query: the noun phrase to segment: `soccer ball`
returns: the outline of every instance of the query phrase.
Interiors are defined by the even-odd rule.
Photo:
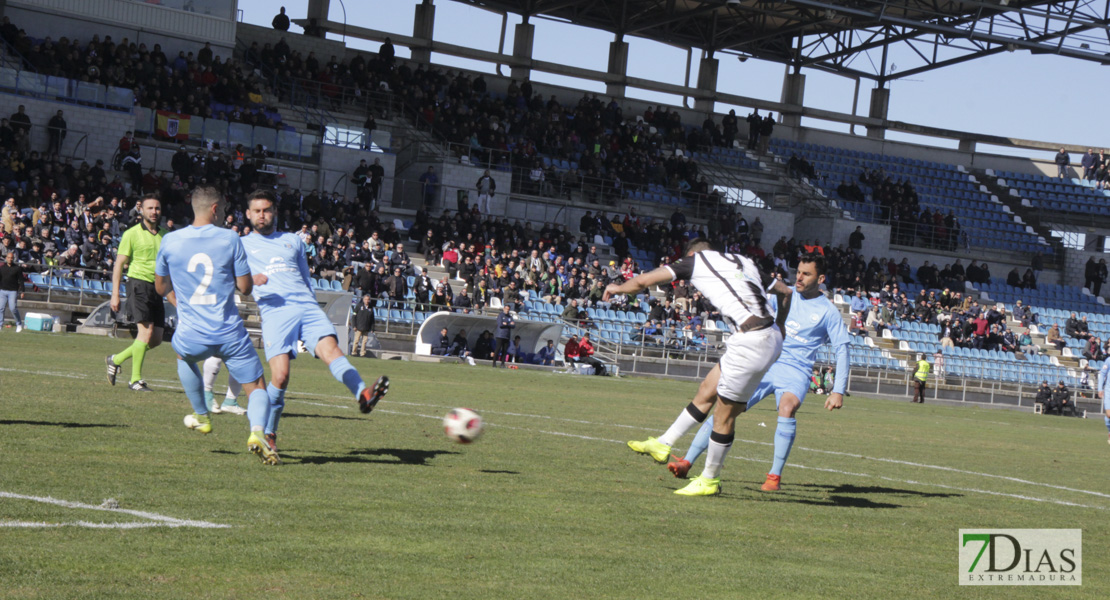
[[[481,434],[483,430],[483,422],[481,417],[475,412],[465,408],[456,408],[448,412],[443,421],[445,434],[450,438],[458,443],[467,444],[476,440]]]

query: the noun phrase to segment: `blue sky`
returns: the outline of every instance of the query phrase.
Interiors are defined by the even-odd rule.
[[[1091,63],[1051,56],[1017,52],[1000,54],[893,82],[888,119],[920,124],[1041,141],[1090,145],[1109,144],[1098,108],[1110,92],[1106,68]],[[605,70],[611,34],[550,20],[535,19],[534,57],[597,70]],[[436,2],[436,40],[493,51],[499,47],[502,16],[446,0]],[[730,56],[721,56],[718,84],[720,91],[774,101],[780,100],[784,65],[751,59],[742,63]],[[412,34],[415,0],[331,0],[331,19],[343,23],[345,2],[347,23],[407,35]],[[628,75],[679,84],[685,83],[686,51],[640,38],[626,38],[630,45]],[[805,105],[842,112],[851,112],[855,81],[828,73],[802,70],[806,76]],[[279,5],[265,0],[238,0],[246,22],[268,26]],[[535,72],[532,79],[603,93],[603,84]],[[433,55],[433,62],[492,73],[495,66],[442,55]],[[630,89],[628,96],[676,104],[680,98]],[[292,19],[306,16],[308,0],[290,0],[284,3]],[[857,114],[866,114],[873,81],[862,81]],[[505,50],[511,52],[514,27],[521,19],[510,14]],[[346,38],[349,46],[376,50],[380,43]],[[847,127],[828,123],[803,123],[844,132]],[[691,81],[696,82],[698,56],[696,51]],[[936,145],[955,148],[955,142],[936,140]],[[921,142],[921,138],[901,138],[895,132],[887,137]],[[408,56],[407,49],[397,47],[399,56]]]

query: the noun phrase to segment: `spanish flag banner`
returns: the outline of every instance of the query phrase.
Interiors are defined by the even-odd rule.
[[[181,141],[188,140],[189,134],[190,116],[162,110],[156,112],[156,135],[164,139],[173,139]]]

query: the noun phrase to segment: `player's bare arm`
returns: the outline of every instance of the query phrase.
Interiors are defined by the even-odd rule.
[[[112,281],[112,293],[110,301],[110,307],[113,312],[119,312],[121,305],[120,288],[124,271],[130,263],[130,257],[126,255],[118,255],[113,268]]]
[[[620,284],[609,284],[606,288],[603,297],[603,302],[608,302],[612,296],[623,294],[637,294],[652,286],[673,281],[674,276],[669,268],[663,267],[659,267],[649,272],[638,275],[632,279]]]
[[[236,276],[236,288],[242,295],[246,296],[250,295],[253,289],[254,282],[251,275],[247,274],[248,275]],[[260,276],[265,277],[265,274]]]
[[[171,276],[167,275],[159,275],[155,274],[155,288],[158,294],[162,296],[167,296],[173,292]]]
[[[843,395],[839,393],[831,393],[827,398],[824,405],[826,409],[830,411],[840,409],[843,404]]]
[[[264,273],[259,273],[252,276],[253,285],[258,286],[264,285],[268,282],[268,278]]]

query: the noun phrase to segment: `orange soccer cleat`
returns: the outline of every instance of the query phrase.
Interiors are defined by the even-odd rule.
[[[778,491],[780,487],[781,476],[768,473],[766,480],[761,486],[761,490],[766,491]]]
[[[668,470],[673,473],[676,478],[687,478],[688,471],[691,467],[691,462],[681,459],[673,455],[670,456],[675,460],[667,464]]]

